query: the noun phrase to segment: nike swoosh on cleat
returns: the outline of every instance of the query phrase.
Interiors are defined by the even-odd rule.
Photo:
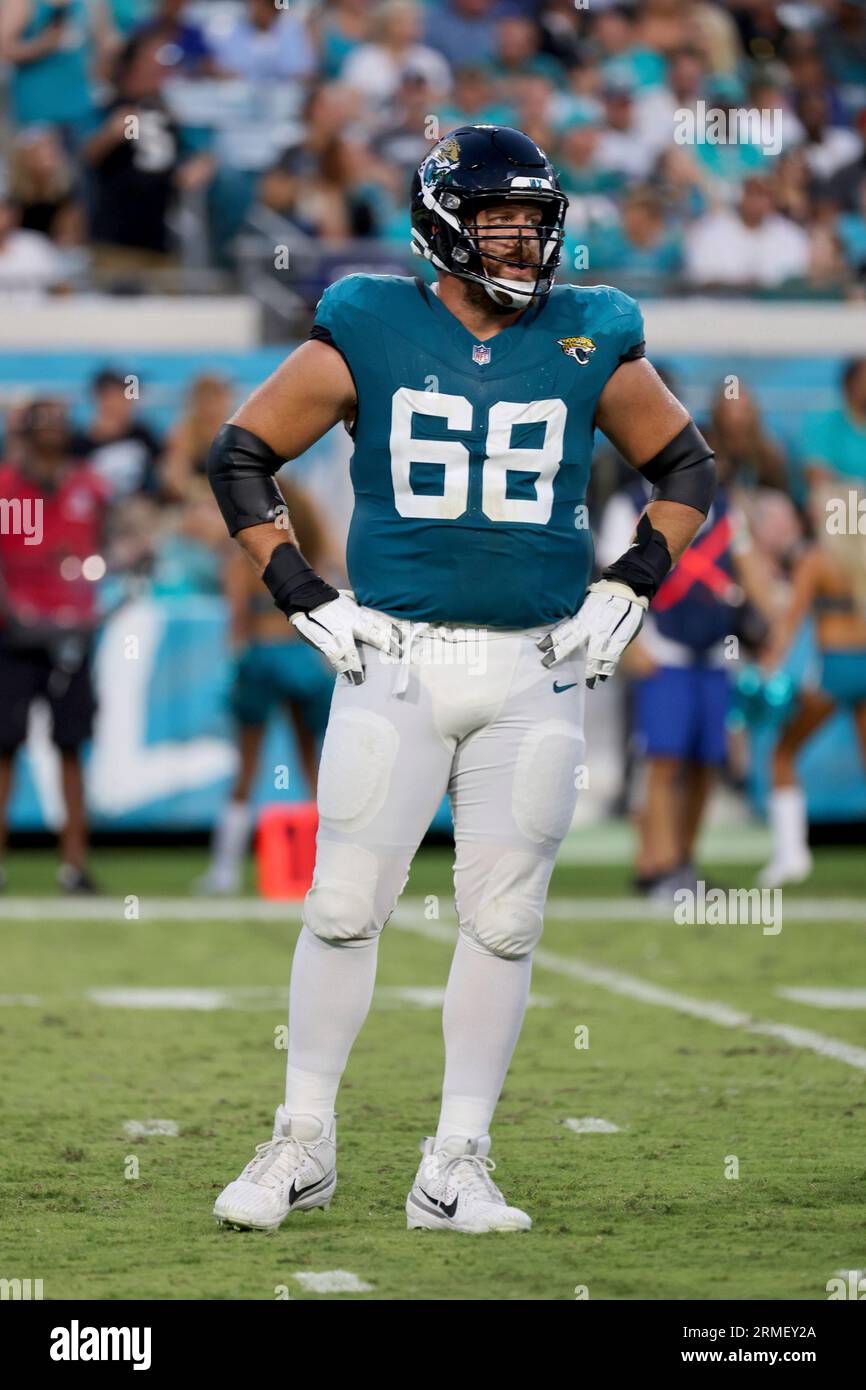
[[[419,1190],[432,1205],[441,1209],[442,1213],[452,1219],[456,1211],[458,1201],[457,1197],[449,1204],[433,1198],[423,1189],[419,1187]]]
[[[562,693],[576,686],[577,682],[564,685],[557,684],[559,683],[554,681],[553,688],[554,693]]]
[[[299,1189],[294,1181],[290,1190],[289,1197],[289,1204],[291,1208],[299,1198],[327,1184],[329,1178],[327,1174],[324,1178],[315,1183]]]

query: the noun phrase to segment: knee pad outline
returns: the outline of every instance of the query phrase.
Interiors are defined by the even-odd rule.
[[[312,886],[304,899],[303,920],[308,929],[321,940],[335,944],[351,944],[371,939],[380,933],[383,924],[376,922],[375,902],[380,870],[377,856],[361,846],[341,843],[320,836],[317,847],[317,857]]]
[[[543,927],[543,916],[532,904],[518,894],[505,894],[490,900],[477,911],[471,927],[460,927],[470,944],[481,948],[488,953],[506,959],[521,959],[531,954],[541,938]]]
[[[314,885],[308,892],[304,900],[303,917],[304,925],[320,940],[335,944],[346,944],[371,938],[379,934],[373,919],[372,904],[348,885],[329,884]]]

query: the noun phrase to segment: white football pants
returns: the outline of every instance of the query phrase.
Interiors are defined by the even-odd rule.
[[[520,632],[403,623],[404,658],[398,662],[367,646],[361,648],[367,678],[359,686],[337,679],[321,760],[318,794],[320,819],[314,880],[304,904],[304,924],[323,942],[352,946],[376,937],[386,923],[407,880],[410,863],[446,791],[452,804],[456,848],[454,883],[460,933],[477,950],[514,960],[530,955],[542,932],[544,904],[555,855],[573,817],[578,771],[583,762],[584,655],[579,652],[548,671],[535,644],[550,626]]]

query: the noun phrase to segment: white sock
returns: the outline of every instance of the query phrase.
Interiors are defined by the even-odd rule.
[[[219,876],[233,879],[239,876],[243,859],[247,851],[253,814],[252,805],[231,799],[224,807],[214,830],[211,855],[212,870]]]
[[[808,857],[808,827],[805,798],[801,789],[795,785],[773,789],[769,799],[769,819],[772,833],[773,861],[786,863]]]
[[[351,945],[330,945],[303,926],[297,941],[291,973],[285,1107],[288,1114],[314,1114],[327,1128],[333,1116],[338,1088],[352,1046],[369,1012],[376,976],[378,937]]]
[[[530,984],[532,963],[531,956],[516,960],[502,958],[474,948],[460,934],[458,938],[447,986],[443,1014],[446,1062],[441,1111],[436,1134],[436,1148],[452,1135],[472,1139],[487,1135],[523,1021]]]

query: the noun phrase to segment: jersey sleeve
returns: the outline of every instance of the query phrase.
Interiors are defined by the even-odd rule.
[[[363,382],[371,365],[380,359],[380,325],[377,317],[369,312],[372,296],[368,282],[370,278],[359,273],[344,277],[326,288],[316,308],[313,324],[309,335],[311,339],[326,342],[340,353],[351,375],[359,400]]]
[[[310,331],[310,338],[325,341],[341,353],[351,371],[350,352],[358,338],[355,307],[353,300],[357,298],[357,286],[352,283],[361,277],[347,276],[326,288],[316,307],[313,325]]]
[[[346,331],[345,319],[339,281],[326,288],[316,307],[313,326],[310,331],[310,338],[327,341],[342,351],[341,341],[345,339]]]
[[[618,349],[618,365],[644,357],[646,353],[645,330],[643,315],[637,301],[620,290],[611,290],[612,311],[604,327],[615,334],[615,345]]]

